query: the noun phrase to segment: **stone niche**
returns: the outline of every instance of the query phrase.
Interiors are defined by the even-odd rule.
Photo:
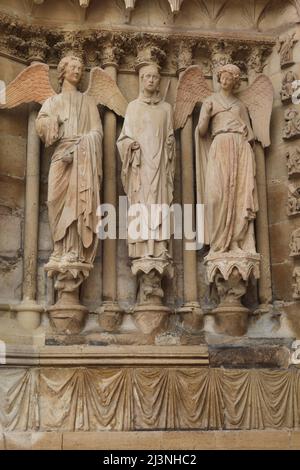
[[[244,448],[256,445],[264,448],[300,446],[294,431],[300,424],[299,406],[294,406],[300,381],[292,342],[300,337],[300,227],[299,147],[300,125],[298,106],[292,103],[293,83],[300,75],[300,2],[177,0],[32,1],[2,0],[0,8],[0,275],[0,423],[5,448],[76,447],[76,435],[82,436],[81,447],[92,448],[101,436],[107,449],[146,435],[145,447],[157,444],[155,431],[173,433],[177,449],[186,442],[187,433],[214,432],[212,448],[232,446],[238,436],[259,433],[260,438],[245,438]],[[76,161],[78,185],[69,201],[69,210],[74,209],[74,198],[83,207],[98,200],[117,208],[117,235],[127,233],[120,216],[146,187],[154,188],[144,177],[145,156],[142,139],[149,134],[149,108],[158,114],[152,121],[148,149],[160,139],[159,122],[167,129],[166,113],[175,113],[174,127],[169,121],[168,136],[163,142],[164,166],[159,168],[163,179],[164,202],[191,206],[186,218],[192,228],[204,196],[205,179],[211,155],[211,141],[224,143],[229,133],[249,163],[242,176],[238,166],[232,167],[244,181],[238,188],[240,202],[247,195],[244,218],[248,221],[237,240],[233,236],[242,218],[234,214],[234,177],[221,202],[228,207],[228,237],[233,239],[220,251],[212,249],[214,241],[188,251],[189,236],[147,239],[147,248],[129,246],[125,236],[103,239],[87,254],[95,233],[86,235],[84,248],[76,237],[88,219],[82,218],[76,229],[53,244],[55,232],[49,199],[52,190],[53,158],[66,176]],[[239,99],[247,107],[251,120],[242,126],[240,113],[233,134],[213,120],[218,111],[242,113]],[[99,186],[86,186],[86,154],[95,157],[97,147],[102,169],[95,167],[101,176]],[[136,98],[146,115],[134,123],[140,130],[133,138],[123,122],[132,124],[130,111]],[[81,78],[70,78],[68,60],[58,74],[57,67],[62,58],[73,56]],[[85,130],[76,134],[67,130],[76,107],[77,126],[86,112]],[[225,72],[237,83],[231,95],[221,94]],[[63,93],[72,91],[82,105],[66,100],[58,111],[55,107]],[[208,198],[222,188],[217,171],[208,188]],[[54,107],[40,106],[55,94]],[[221,444],[223,431],[228,432],[228,443]],[[267,429],[282,440],[268,439]],[[2,343],[7,350],[2,362]],[[64,201],[68,188],[59,195]],[[210,102],[213,91],[218,101]],[[78,246],[78,252],[65,248]],[[146,82],[154,80],[156,89]],[[202,119],[208,124],[206,135]],[[232,150],[227,156],[234,161]],[[195,448],[201,444],[195,437]]]

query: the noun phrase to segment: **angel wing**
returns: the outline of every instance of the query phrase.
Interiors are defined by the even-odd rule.
[[[49,78],[49,68],[47,64],[38,63],[29,66],[25,69],[7,86],[5,100],[4,104],[0,104],[0,108],[4,109],[7,108],[13,108],[24,103],[36,102],[41,104],[48,98],[56,94],[51,85]]]
[[[99,67],[95,67],[91,69],[90,75],[90,79],[88,88],[85,93],[92,96],[97,100],[97,104],[101,104],[106,106],[120,116],[124,117],[128,103],[127,101],[119,89],[116,83],[104,70]]]
[[[257,76],[253,83],[249,87],[238,94],[239,99],[243,101],[248,108],[252,123],[253,130],[256,138],[260,141],[263,147],[268,147],[270,144],[270,123],[274,93],[273,86],[270,79],[266,75],[262,74]]]
[[[210,96],[213,92],[207,84],[204,75],[200,66],[194,65],[187,68],[181,76],[178,83],[174,113],[174,126],[175,130],[184,126],[188,117],[192,112],[197,102],[202,102],[206,97]]]

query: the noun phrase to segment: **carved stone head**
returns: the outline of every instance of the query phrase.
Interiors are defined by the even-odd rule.
[[[153,64],[146,65],[141,68],[139,72],[140,86],[140,92],[145,95],[150,96],[154,95],[159,93],[160,75],[159,66],[153,63]]]
[[[241,78],[241,72],[238,66],[237,66],[233,64],[227,64],[220,67],[217,73],[217,77],[218,81],[221,84],[221,88],[234,90],[235,89],[239,86]]]
[[[82,77],[83,71],[84,66],[82,60],[78,57],[74,55],[70,55],[61,59],[58,65],[57,72],[58,70],[58,79],[61,87],[65,79],[66,80],[77,87]]]

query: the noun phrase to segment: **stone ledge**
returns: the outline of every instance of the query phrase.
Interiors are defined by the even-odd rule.
[[[3,445],[0,449],[13,450],[114,450],[197,450],[300,450],[300,431],[279,430],[281,431],[265,430],[263,431],[155,431],[131,432],[67,432],[63,433],[55,432],[5,432],[1,441]]]
[[[8,346],[6,353],[6,362],[5,366],[106,366],[139,366],[156,367],[160,365],[165,366],[207,366],[209,363],[207,346],[204,345],[194,346],[97,346],[75,345],[77,346],[48,346],[42,347]]]

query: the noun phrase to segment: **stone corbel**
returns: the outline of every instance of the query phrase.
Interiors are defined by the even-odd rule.
[[[130,23],[131,19],[131,15],[133,10],[134,10],[136,2],[136,0],[124,0],[125,6],[125,23]]]
[[[168,0],[173,16],[176,16],[180,11],[182,4],[184,0]]]
[[[79,0],[79,3],[80,7],[84,8],[88,8],[90,3],[90,0]]]

